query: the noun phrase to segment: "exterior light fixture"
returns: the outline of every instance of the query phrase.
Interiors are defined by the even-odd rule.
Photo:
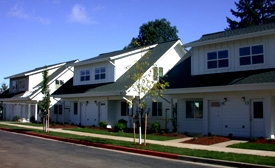
[[[223,99],[225,103],[226,101],[227,103],[227,98],[226,97]]]
[[[241,99],[244,103],[245,101],[245,97],[242,97]]]

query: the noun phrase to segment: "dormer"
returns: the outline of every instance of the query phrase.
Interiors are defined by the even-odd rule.
[[[191,58],[191,74],[194,75],[210,74],[228,72],[244,71],[251,70],[273,68],[275,67],[275,53],[274,49],[275,39],[275,23],[233,30],[224,31],[210,34],[203,35],[200,39],[184,45],[184,47],[192,47]]]
[[[152,48],[156,46],[157,45],[151,45],[151,46],[144,48],[141,49],[139,48],[116,51],[108,53],[100,54],[99,56],[79,62],[75,64],[73,83],[75,86],[80,85],[85,85],[105,83],[115,82],[119,78],[136,62],[146,53]]]

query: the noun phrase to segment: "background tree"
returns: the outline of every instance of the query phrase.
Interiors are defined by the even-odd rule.
[[[46,70],[46,66],[45,69],[42,74],[43,76],[42,86],[41,87],[42,91],[41,91],[43,95],[44,95],[42,100],[39,105],[40,109],[42,110],[43,118],[43,127],[45,132],[48,132],[49,124],[49,117],[50,113],[49,115],[50,99],[50,95],[48,83],[49,79],[48,75],[48,71]]]
[[[260,25],[275,22],[275,0],[239,0],[239,3],[235,2],[234,2],[237,8],[237,11],[231,10],[233,9],[230,10],[232,14],[233,15],[238,18],[239,18],[239,21],[233,20],[227,17],[226,18],[229,25],[229,27],[225,29],[227,30],[231,30],[241,28],[243,28],[256,25]]]
[[[9,87],[5,84],[7,83],[2,83],[0,90],[2,92],[6,91],[8,88]]]
[[[164,19],[157,19],[154,21],[150,21],[147,23],[142,25],[139,29],[139,33],[138,37],[133,37],[129,45],[124,48],[125,49],[143,46],[147,46],[153,44],[159,43],[166,42],[179,39],[177,34],[178,32],[176,26],[172,26],[171,27],[170,22],[163,18]]]

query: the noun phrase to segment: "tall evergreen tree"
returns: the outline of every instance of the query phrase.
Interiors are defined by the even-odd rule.
[[[239,18],[239,21],[233,20],[228,17],[226,17],[227,21],[229,25],[226,29],[229,30],[248,27],[250,26],[259,25],[275,22],[275,0],[239,0],[239,3],[235,2],[234,2],[237,8],[237,12],[232,9],[230,10],[232,14],[233,15],[237,18]]]
[[[153,44],[159,43],[166,42],[179,39],[177,35],[178,31],[176,27],[177,26],[171,26],[169,21],[165,20],[167,19],[161,18],[163,19],[157,19],[154,21],[149,21],[148,23],[144,24],[139,28],[139,32],[138,37],[133,37],[129,45],[124,48],[124,49],[137,47],[142,46],[147,46]]]

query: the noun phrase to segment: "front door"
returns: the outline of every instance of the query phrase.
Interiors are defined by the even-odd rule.
[[[222,127],[223,117],[222,108],[219,100],[214,100],[209,102],[209,131],[213,136],[213,134],[218,135],[222,135]]]
[[[101,102],[100,105],[99,114],[99,118],[98,116],[99,120],[99,121],[103,121],[107,122],[107,118],[106,107],[105,102]]]
[[[264,137],[265,133],[264,132],[265,129],[264,124],[264,104],[263,99],[254,99],[252,100],[251,101],[251,112],[250,116],[251,126],[251,137]]]

